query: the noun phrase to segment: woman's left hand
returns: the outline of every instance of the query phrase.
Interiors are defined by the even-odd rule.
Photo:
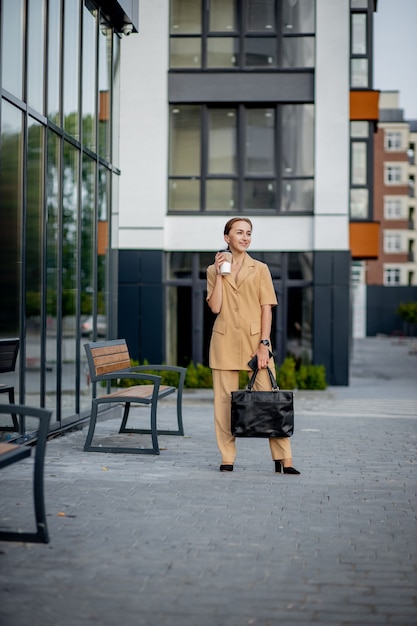
[[[263,344],[260,344],[260,345],[253,356],[257,355],[258,365],[259,369],[264,369],[268,367],[269,359],[270,359],[269,355],[269,351],[268,347]]]

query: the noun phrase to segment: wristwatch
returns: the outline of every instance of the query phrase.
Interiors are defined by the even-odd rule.
[[[269,340],[265,339],[263,339],[259,342],[262,344],[268,347],[270,346],[270,344]]]

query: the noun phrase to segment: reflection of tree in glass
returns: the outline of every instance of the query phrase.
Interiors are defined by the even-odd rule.
[[[92,315],[93,309],[94,275],[93,276],[94,260],[93,238],[94,230],[94,210],[95,188],[95,162],[86,155],[83,155],[82,168],[81,197],[81,253],[80,258],[81,280],[81,315]],[[87,124],[89,120],[85,120]]]
[[[43,165],[43,129],[41,125],[31,120],[28,130],[27,182],[27,195],[25,229],[25,237],[26,243],[25,247],[26,259],[25,267],[26,277],[26,317],[39,317],[41,313],[42,253],[43,191],[42,177]]]
[[[63,147],[62,197],[62,300],[63,316],[70,315],[75,315],[76,311],[77,276],[77,242],[78,230],[77,226],[78,198],[78,167],[79,151],[71,144],[64,140]]]
[[[57,297],[58,275],[59,218],[59,148],[60,142],[58,136],[52,131],[48,131],[47,170],[47,215],[46,238],[46,291],[47,289],[46,303],[47,315],[52,318],[57,318]]]
[[[1,141],[2,159],[2,166],[0,170],[0,200],[1,204],[0,219],[0,253],[1,283],[0,327],[2,333],[14,335],[18,332],[19,324],[19,269],[20,245],[18,236],[21,222],[21,191],[22,153],[21,142],[22,138],[21,127],[21,116],[15,120],[8,118],[9,111],[5,104],[2,111],[3,116]]]

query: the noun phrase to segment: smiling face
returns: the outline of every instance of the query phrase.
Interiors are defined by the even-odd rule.
[[[246,221],[242,220],[237,220],[232,224],[228,234],[225,235],[224,238],[229,247],[231,251],[239,254],[245,252],[249,246],[251,242],[252,229],[250,225]]]

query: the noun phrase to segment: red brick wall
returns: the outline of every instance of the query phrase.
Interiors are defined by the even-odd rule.
[[[390,220],[388,221],[384,219],[384,195],[399,195],[408,196],[408,185],[394,186],[386,186],[384,182],[384,162],[408,162],[408,157],[406,151],[402,152],[386,152],[384,148],[384,130],[379,127],[374,136],[374,220],[380,222],[381,226],[380,231],[379,256],[378,260],[367,261],[367,284],[372,285],[383,285],[383,264],[392,262],[396,263],[401,262],[405,262],[409,259],[407,254],[384,254],[384,249],[383,245],[385,229],[399,229],[403,230],[408,228],[408,220]]]

